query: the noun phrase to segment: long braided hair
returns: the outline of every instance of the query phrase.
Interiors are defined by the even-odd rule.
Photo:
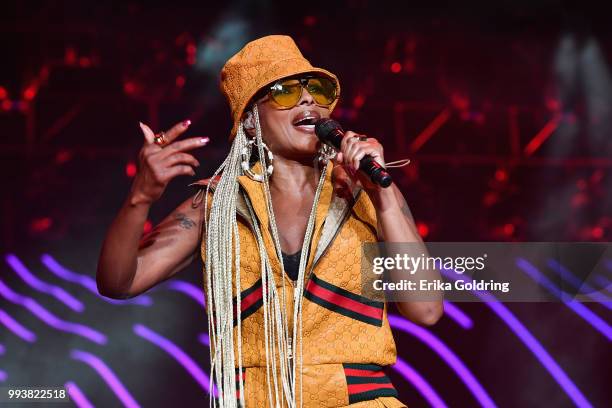
[[[211,179],[221,175],[212,195],[212,204],[208,215],[208,194],[212,183],[208,184],[205,197],[205,224],[206,254],[204,279],[207,297],[207,309],[211,351],[211,373],[210,386],[216,385],[217,399],[211,398],[211,406],[225,407],[245,406],[243,377],[239,375],[239,398],[236,393],[236,369],[243,373],[242,356],[240,264],[240,242],[236,211],[240,192],[238,179],[244,172],[241,166],[241,152],[249,143],[241,122],[228,155]],[[300,406],[301,402],[301,368],[303,364],[302,341],[302,304],[307,258],[314,229],[316,212],[327,169],[326,164],[321,170],[312,208],[307,225],[293,300],[294,310],[292,327],[289,326],[286,310],[285,279],[282,279],[282,292],[278,292],[269,256],[266,250],[261,229],[249,199],[244,195],[259,252],[262,286],[267,388],[269,405],[275,407],[297,407],[296,374],[300,373]],[[268,174],[263,170],[263,184],[267,210],[276,252],[283,271],[284,268],[279,237],[273,210]],[[255,122],[256,144],[262,169],[266,169],[270,163],[266,163],[258,111],[256,103],[252,110]],[[234,292],[236,296],[236,338],[234,338]],[[235,293],[231,286],[235,277]]]

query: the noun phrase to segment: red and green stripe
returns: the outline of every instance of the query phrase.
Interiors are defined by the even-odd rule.
[[[389,379],[384,372],[381,366],[370,364],[361,364],[345,363],[343,365],[346,378],[350,404],[362,401],[371,400],[380,397],[397,397],[398,395],[396,390]]]
[[[351,318],[376,326],[381,327],[383,314],[384,304],[383,302],[374,301],[341,288],[319,278],[313,274],[309,280],[305,290],[304,296],[311,301],[321,306]]]
[[[241,321],[247,318],[258,310],[263,304],[262,282],[260,278],[254,285],[247,289],[241,292]],[[237,301],[235,297],[233,302],[234,314],[234,326],[237,322],[237,306],[236,308]]]

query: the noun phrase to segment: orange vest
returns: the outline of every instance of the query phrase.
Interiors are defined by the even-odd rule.
[[[303,327],[303,389],[304,407],[338,407],[352,404],[356,407],[405,407],[394,397],[398,394],[381,367],[391,365],[396,362],[396,349],[387,317],[387,303],[373,301],[361,295],[361,262],[362,242],[377,242],[376,210],[364,190],[353,194],[353,199],[345,199],[336,194],[332,181],[333,164],[330,162],[317,209],[313,237],[308,258],[302,315]],[[288,316],[292,316],[294,283],[281,268],[270,230],[263,185],[242,175],[239,181],[241,187],[237,207],[240,244],[241,329],[245,402],[247,407],[263,407],[268,405],[260,262],[256,238],[252,231],[246,200],[250,201],[258,221],[280,295],[284,279]],[[205,240],[202,240],[201,253],[203,261],[206,255]],[[209,180],[201,180],[194,184],[206,185]],[[253,171],[261,172],[258,162]],[[299,372],[297,378],[299,390]]]

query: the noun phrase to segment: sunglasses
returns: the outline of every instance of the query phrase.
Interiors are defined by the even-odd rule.
[[[305,76],[297,78],[289,78],[280,80],[271,85],[267,93],[273,101],[282,107],[287,108],[293,108],[301,99],[303,91],[305,88],[313,98],[316,104],[325,107],[330,106],[338,97],[338,89],[336,83],[332,80],[324,77],[316,76]]]

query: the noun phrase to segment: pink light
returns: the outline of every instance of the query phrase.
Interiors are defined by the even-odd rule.
[[[528,156],[532,155],[551,135],[557,128],[559,123],[559,116],[557,115],[546,124],[529,142],[524,149],[524,155]]]
[[[37,90],[35,86],[34,85],[30,85],[24,92],[23,94],[23,98],[28,101],[34,99],[34,98],[36,95]]]
[[[135,176],[137,172],[137,167],[135,163],[133,162],[129,162],[126,166],[125,171],[127,176],[131,178]]]
[[[6,99],[8,97],[8,93],[5,88],[0,86],[0,99]]]
[[[62,149],[56,153],[55,160],[56,164],[63,164],[70,160],[72,158],[72,154],[69,150]]]
[[[603,236],[604,235],[604,231],[602,227],[601,226],[597,226],[593,228],[592,227],[591,234],[594,239],[601,239]]]
[[[358,94],[353,100],[353,106],[358,109],[362,107],[364,105],[365,101],[365,97],[361,94]]]
[[[502,169],[497,169],[495,172],[495,179],[500,182],[503,182],[507,180],[508,178],[508,172]]]
[[[391,72],[395,73],[399,73],[402,69],[402,65],[398,62],[393,62],[390,67],[391,71]]]
[[[35,233],[41,233],[46,231],[49,230],[53,223],[53,220],[49,217],[40,217],[32,220],[30,224],[30,230]]]
[[[503,227],[503,233],[507,236],[512,236],[515,230],[515,226],[511,223],[506,223]]]
[[[304,25],[307,26],[313,26],[316,24],[317,20],[315,16],[309,15],[311,16],[308,16],[304,17]]]
[[[420,236],[424,238],[425,237],[428,235],[430,230],[427,224],[420,222],[418,223],[417,224],[417,229]]]
[[[135,92],[136,88],[135,84],[133,82],[127,81],[129,82],[125,82],[123,88],[125,93],[128,94],[132,94]]]

